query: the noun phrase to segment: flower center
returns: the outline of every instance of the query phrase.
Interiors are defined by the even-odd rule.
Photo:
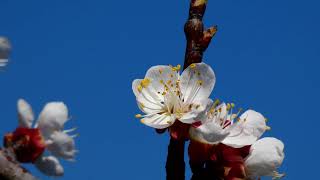
[[[9,133],[5,135],[4,140],[4,147],[13,151],[16,157],[16,158],[19,162],[26,163],[35,162],[36,159],[41,156],[41,155],[44,151],[46,147],[46,145],[42,135],[41,134],[40,130],[36,128],[35,129],[18,127],[13,133]]]

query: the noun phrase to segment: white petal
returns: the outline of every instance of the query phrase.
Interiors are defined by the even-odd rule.
[[[141,83],[142,80],[141,79],[137,79],[133,81],[132,85],[132,89],[136,97],[137,102],[138,106],[141,110],[142,111],[147,114],[151,114],[159,112],[161,112],[164,106],[161,102],[163,102],[163,97],[158,95],[152,87],[152,81],[154,80],[149,80],[151,81],[149,86],[146,88],[142,88]],[[140,90],[138,90],[139,88],[140,85]]]
[[[132,89],[135,96],[137,97],[140,93],[138,90],[138,87],[141,83],[142,79],[135,79],[132,83]]]
[[[207,104],[205,110],[200,113],[199,114],[197,118],[197,120],[201,121],[203,124],[204,122],[207,118],[207,114],[210,110],[213,104],[214,103],[212,99],[208,99]]]
[[[46,104],[39,116],[38,125],[37,125],[45,137],[47,137],[51,135],[54,131],[60,131],[63,129],[64,125],[68,119],[68,110],[66,105],[62,102],[53,102]]]
[[[157,65],[159,66],[154,66],[150,68],[149,69],[146,74],[145,78],[148,78],[154,80],[153,83],[154,88],[163,87],[163,85],[160,81],[166,82],[170,81],[172,82],[176,82],[178,79],[178,74],[177,72],[172,70],[172,67],[164,65]]]
[[[271,138],[270,137],[266,138],[263,138],[254,143],[251,147],[249,156],[248,157],[245,162],[246,166],[247,169],[250,177],[254,178],[262,176],[274,176],[277,169],[282,163],[285,156],[283,151],[284,149],[284,144],[279,140],[275,138]]]
[[[164,114],[157,114],[141,119],[141,122],[146,125],[151,127],[159,129],[163,129],[168,127],[172,125],[174,122],[175,120],[176,119],[168,115]]]
[[[24,127],[31,128],[34,119],[34,115],[31,107],[25,100],[21,99],[19,99],[17,103],[18,114],[19,124],[20,127]]]
[[[183,114],[181,118],[177,118],[182,122],[187,124],[191,124],[202,119],[199,118],[201,118],[205,115],[202,113],[204,113],[208,106],[208,104],[210,105],[212,101],[213,100],[208,99],[204,99],[206,100],[203,100],[197,104],[193,104],[191,110],[188,112]]]
[[[75,143],[73,138],[65,133],[61,132],[55,132],[51,135],[50,139],[51,143],[47,145],[49,151],[55,156],[63,158],[67,160],[73,160],[75,155],[77,151],[75,149]]]
[[[9,61],[8,59],[0,59],[0,68],[3,67],[5,67]]]
[[[202,100],[207,99],[210,95],[213,89],[216,80],[215,75],[211,67],[206,64],[202,63],[197,63],[193,65],[194,67],[190,66],[186,69],[183,72],[181,76],[181,93],[182,91],[184,101],[189,103],[198,102]]]
[[[151,94],[154,99],[160,103],[164,101],[164,95],[161,94],[165,91],[165,87],[169,88],[172,92],[173,90],[177,86],[175,86],[178,80],[178,72],[172,70],[172,67],[163,65],[157,65],[159,66],[154,66],[149,69],[146,74],[145,79],[149,79],[151,82],[148,88],[143,88]],[[172,88],[171,85],[175,85]]]
[[[227,137],[229,133],[223,129],[219,125],[214,122],[210,122],[203,124],[197,128],[191,127],[190,130],[190,137],[195,140],[208,144],[216,144],[220,142]]]
[[[221,142],[224,144],[237,148],[253,144],[259,138],[260,138],[265,131],[267,126],[266,125],[265,119],[263,115],[253,110],[248,110],[240,116],[240,121],[233,124],[230,128],[230,135],[225,139]]]
[[[46,156],[48,157],[43,156],[39,158],[38,158],[36,162],[35,161],[35,166],[43,173],[48,176],[63,176],[64,172],[64,170],[57,158],[56,158],[53,156]]]

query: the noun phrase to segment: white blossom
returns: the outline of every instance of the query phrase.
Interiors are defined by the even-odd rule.
[[[180,67],[179,65],[175,67],[161,65],[152,67],[148,70],[144,79],[137,79],[133,81],[132,86],[140,110],[146,114],[144,115],[137,114],[136,117],[141,118],[141,122],[151,127],[161,129],[166,128],[173,124],[177,120],[189,124],[195,122],[195,118],[205,109],[216,80],[214,73],[210,66],[203,63],[191,64],[187,69],[183,71],[181,75],[179,73]]]
[[[222,103],[216,102],[209,105],[207,109],[200,119],[202,124],[197,127],[190,127],[190,134],[191,138],[199,141],[204,143],[213,144],[222,143],[229,146],[237,148],[252,144],[260,138],[265,131],[269,128],[266,124],[265,119],[263,115],[253,110],[248,110],[245,112],[238,118],[240,111],[236,113],[233,112],[234,107],[234,103]]]
[[[24,100],[20,99],[17,104],[18,109],[19,123],[19,127],[32,128],[38,128],[40,131],[46,146],[46,148],[51,155],[49,156],[42,156],[37,159],[35,163],[36,166],[40,171],[49,176],[59,176],[63,175],[64,170],[57,158],[62,158],[68,160],[73,160],[77,151],[75,148],[75,144],[74,139],[75,135],[69,135],[68,133],[72,132],[76,129],[64,130],[64,124],[69,120],[67,107],[64,103],[60,102],[51,102],[46,104],[39,116],[38,120],[34,123],[34,117],[31,106]],[[35,124],[34,126],[31,124]]]

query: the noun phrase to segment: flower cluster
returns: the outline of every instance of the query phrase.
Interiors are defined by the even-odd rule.
[[[32,163],[43,173],[49,176],[61,176],[64,174],[64,170],[57,158],[61,158],[67,160],[73,160],[76,154],[74,138],[77,135],[69,135],[68,133],[72,132],[76,129],[64,130],[64,125],[69,119],[68,114],[68,110],[65,104],[61,102],[51,102],[46,104],[39,116],[38,120],[34,122],[34,115],[31,106],[24,100],[20,99],[17,104],[19,121],[19,126],[14,132],[6,134],[4,138],[4,147],[13,154],[16,160],[22,163]]]
[[[248,179],[256,179],[262,176],[271,176],[278,179],[284,175],[277,172],[277,168],[281,165],[284,158],[284,146],[282,142],[274,138],[265,138],[259,139],[265,131],[271,129],[266,124],[266,120],[263,115],[253,110],[248,110],[241,114],[241,109],[235,113],[235,105],[232,103],[226,103],[218,101],[212,101],[209,97],[213,89],[216,80],[215,75],[211,67],[203,63],[196,63],[191,65],[180,74],[180,66],[166,66],[162,65],[152,67],[148,70],[144,79],[137,79],[133,81],[132,87],[140,110],[146,114],[142,115],[137,113],[136,117],[141,119],[142,123],[153,128],[162,129],[168,128],[170,132],[178,130],[182,134],[184,130],[179,124],[187,125],[188,138],[190,139],[189,152],[190,161],[205,167],[208,162],[213,161],[219,164],[224,170],[224,178],[228,180],[233,178]],[[173,136],[171,132],[172,137],[179,137],[179,135]]]

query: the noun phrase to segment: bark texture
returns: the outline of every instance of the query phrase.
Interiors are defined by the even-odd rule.
[[[191,0],[189,10],[189,14],[188,19],[184,27],[185,36],[187,41],[185,54],[184,65],[184,70],[193,63],[198,63],[202,62],[203,54],[209,45],[213,36],[214,36],[217,31],[217,26],[211,27],[205,30],[203,22],[202,22],[205,11],[206,10],[207,0]],[[167,161],[166,166],[167,180],[185,180],[185,163],[184,159],[185,145],[186,137],[175,139],[171,137],[168,149]],[[192,180],[202,179],[204,175],[201,168],[199,169],[197,164],[190,163],[193,174]],[[158,129],[157,133],[162,133],[164,132]],[[182,128],[189,128],[189,126],[183,126]],[[213,164],[208,168],[212,169],[212,166],[216,166]]]
[[[14,159],[7,154],[4,150],[0,150],[0,180],[36,180],[38,179],[33,176],[26,170],[22,167],[21,167],[19,163],[14,161]]]

